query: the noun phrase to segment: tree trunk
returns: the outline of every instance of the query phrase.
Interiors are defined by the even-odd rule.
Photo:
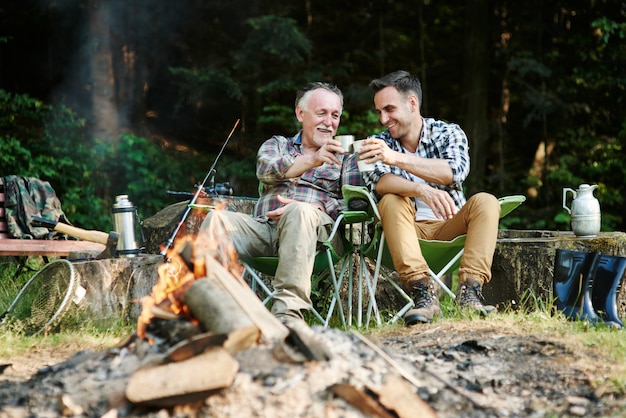
[[[487,0],[468,0],[467,5],[469,30],[467,34],[466,42],[464,83],[467,94],[467,103],[464,129],[470,142],[470,156],[473,175],[467,185],[468,196],[484,189],[486,169],[486,157],[488,149],[488,120],[487,116],[488,96],[488,89],[487,85],[489,69],[489,59],[487,50],[488,40],[488,25],[489,17]]]
[[[89,0],[87,5],[89,13],[88,58],[90,62],[91,78],[92,118],[92,129],[91,136],[108,141],[117,142],[119,126],[115,96],[115,85],[113,71],[113,60],[111,47],[110,26],[110,12],[108,0]]]

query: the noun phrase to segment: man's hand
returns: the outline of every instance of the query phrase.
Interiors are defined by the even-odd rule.
[[[323,165],[324,163],[341,165],[341,162],[337,156],[337,154],[342,154],[343,152],[340,141],[330,139],[319,148],[302,146],[302,155],[298,156],[294,162],[284,174],[286,178],[295,178],[300,176],[307,171]]]
[[[274,210],[266,212],[266,216],[271,220],[275,222],[278,222],[288,206],[293,203],[299,201],[292,199],[286,198],[281,195],[278,195],[277,198],[279,202],[280,202],[282,206]],[[325,209],[320,205],[313,204],[319,209],[322,210]]]
[[[360,158],[366,160],[367,163],[373,163],[380,161],[388,165],[395,165],[393,157],[396,152],[389,148],[383,140],[376,138],[368,138],[364,140],[363,145],[360,151]]]
[[[277,198],[279,202],[280,202],[282,206],[274,210],[270,211],[267,212],[266,215],[269,219],[278,222],[278,221],[286,209],[287,206],[291,203],[295,202],[295,200],[286,198],[278,194]]]
[[[314,160],[318,163],[317,166],[320,166],[325,163],[332,164],[336,164],[340,165],[341,161],[338,159],[337,154],[343,154],[343,149],[340,141],[334,139],[330,139],[315,152],[314,156]]]
[[[421,193],[419,197],[430,207],[437,218],[446,220],[452,218],[457,212],[454,202],[449,194],[442,190],[437,189],[425,184],[423,184],[421,188]]]

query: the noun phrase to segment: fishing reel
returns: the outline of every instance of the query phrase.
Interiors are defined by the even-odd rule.
[[[234,193],[231,187],[229,182],[224,182],[222,183],[212,184],[208,186],[201,188],[198,192],[199,197],[209,198],[232,197]],[[167,194],[171,195],[190,196],[194,196],[194,193],[189,192],[175,191],[168,190]],[[201,186],[197,185],[195,186],[198,188]]]
[[[229,182],[224,182],[222,183],[217,183],[217,184],[204,187],[204,192],[210,197],[216,197],[233,196],[234,193],[231,187]]]

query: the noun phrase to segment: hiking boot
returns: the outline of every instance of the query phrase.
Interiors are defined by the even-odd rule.
[[[428,323],[432,322],[434,316],[442,314],[438,299],[435,294],[433,285],[429,278],[425,280],[416,280],[411,282],[407,285],[410,294],[413,299],[415,304],[414,308],[408,311],[404,316],[405,325],[410,326],[420,323]]]
[[[468,278],[465,283],[461,284],[457,297],[458,305],[462,308],[472,309],[482,315],[487,315],[496,311],[496,307],[492,305],[484,305],[482,302],[484,298],[481,291],[482,286],[481,283],[471,278]]]

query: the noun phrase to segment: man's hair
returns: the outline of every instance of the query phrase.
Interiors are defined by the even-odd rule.
[[[397,89],[401,93],[405,95],[412,93],[417,96],[421,108],[422,100],[422,91],[421,84],[418,78],[403,70],[399,70],[388,74],[378,79],[373,80],[369,83],[369,87],[376,93],[385,88],[391,86]]]
[[[306,110],[306,106],[305,102],[312,91],[319,89],[324,89],[329,91],[338,95],[340,99],[342,110],[343,108],[343,95],[341,90],[336,86],[329,83],[323,82],[311,82],[303,86],[297,93],[295,101],[295,105],[296,107],[300,106],[301,108]]]

